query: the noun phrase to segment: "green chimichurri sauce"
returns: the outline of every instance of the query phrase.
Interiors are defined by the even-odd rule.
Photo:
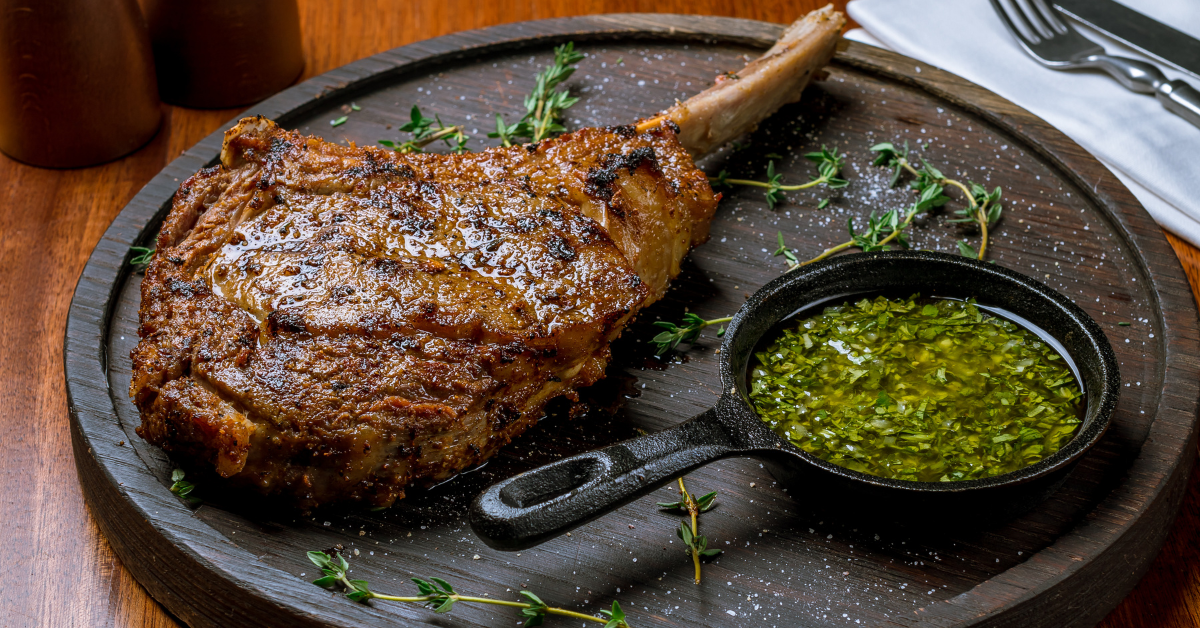
[[[1054,453],[1074,435],[1080,422],[1081,389],[1065,360],[1029,330],[980,311],[973,302],[913,298],[889,301],[884,296],[827,308],[822,313],[788,326],[756,356],[750,372],[751,401],[773,430],[807,452],[837,465],[882,477],[918,481],[954,481],[987,477],[1020,469]]]

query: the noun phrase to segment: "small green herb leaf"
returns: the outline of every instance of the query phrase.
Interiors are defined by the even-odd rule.
[[[155,253],[155,247],[150,247],[132,246],[129,251],[135,254],[129,261],[130,264],[134,266],[144,266],[149,264]]]
[[[786,246],[782,232],[780,230],[777,234],[777,241],[778,247],[774,253],[774,256],[783,256],[787,262],[789,271],[799,266],[800,264],[797,257],[791,249]]]
[[[611,610],[601,610],[600,612],[608,621],[605,623],[603,628],[619,628],[623,626],[627,626],[626,621],[626,617],[618,602],[614,600]]]
[[[312,582],[314,584],[321,587],[325,588],[329,588],[335,585],[339,581],[333,576],[324,576]]]
[[[310,551],[306,553],[309,560],[322,569],[328,568],[332,568],[332,565],[328,556],[328,555],[320,551]]]
[[[173,483],[169,490],[190,504],[195,504],[202,501],[191,495],[195,487],[192,483],[184,481],[185,474],[182,469],[174,469],[171,476]]]

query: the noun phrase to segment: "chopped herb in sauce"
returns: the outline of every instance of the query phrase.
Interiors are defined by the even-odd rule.
[[[1059,450],[1077,431],[1082,400],[1081,389],[1065,360],[1035,334],[1007,320],[981,312],[973,302],[913,298],[888,301],[884,296],[827,308],[822,313],[789,326],[757,355],[750,372],[751,398],[761,418],[777,432],[802,449],[832,463],[882,477],[918,481],[954,481],[994,476],[1031,465]]]

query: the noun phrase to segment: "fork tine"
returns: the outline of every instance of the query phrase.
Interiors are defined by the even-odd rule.
[[[1018,8],[1010,9],[1003,0],[990,0],[996,12],[1009,30],[1021,43],[1027,47],[1035,46],[1041,42],[1038,32],[1031,26]],[[1009,0],[1010,3],[1016,0]]]
[[[1011,0],[1013,4],[1044,41],[1053,38],[1056,34],[1054,29],[1047,25],[1043,20],[1036,9],[1030,4],[1031,0]]]
[[[1030,0],[1045,20],[1049,27],[1058,34],[1067,34],[1072,29],[1060,19],[1058,12],[1049,7],[1044,0]]]

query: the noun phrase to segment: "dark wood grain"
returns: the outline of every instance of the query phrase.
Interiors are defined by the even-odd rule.
[[[99,534],[83,503],[68,447],[67,417],[61,366],[61,334],[74,283],[91,249],[116,213],[163,165],[238,112],[169,109],[163,131],[149,146],[121,161],[88,170],[52,171],[26,167],[0,156],[0,316],[7,333],[0,336],[0,486],[0,514],[7,523],[4,539],[17,557],[5,561],[0,606],[4,626],[167,626],[176,624],[127,573]],[[461,2],[302,2],[308,77],[364,56],[426,37],[505,21],[604,11],[633,10],[724,14],[783,22],[813,7],[817,3],[721,2],[605,2],[543,1],[520,4],[502,1],[479,6]],[[1191,626],[1200,624],[1200,549],[1194,541],[1200,520],[1200,475],[1196,474],[1163,553],[1137,589],[1104,621],[1103,626]],[[1194,285],[1200,274],[1200,251],[1171,238]]]

